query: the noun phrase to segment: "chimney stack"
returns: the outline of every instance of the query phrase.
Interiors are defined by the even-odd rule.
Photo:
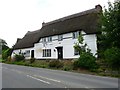
[[[99,4],[95,6],[95,9],[99,10],[97,11],[102,11],[102,6]]]
[[[46,25],[45,24],[45,22],[43,20],[42,26]]]

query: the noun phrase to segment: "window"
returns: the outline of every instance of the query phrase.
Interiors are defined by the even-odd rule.
[[[30,57],[30,50],[26,50],[24,54],[25,57]]]
[[[58,41],[62,41],[63,39],[63,35],[58,35]]]
[[[73,39],[74,39],[78,38],[79,34],[78,30],[77,32],[73,32]]]
[[[51,57],[51,49],[43,49],[43,57]]]
[[[51,36],[47,38],[48,40],[48,42],[52,42],[52,37]]]
[[[74,48],[74,55],[79,55],[79,51],[78,50]]]
[[[43,38],[42,41],[45,42],[46,42],[46,38]]]

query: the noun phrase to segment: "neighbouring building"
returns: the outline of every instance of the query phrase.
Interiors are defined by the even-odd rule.
[[[34,31],[30,32],[30,31],[26,33],[24,37],[22,39],[18,39],[14,47],[13,54],[12,52],[12,57],[16,54],[23,54],[26,58],[27,59],[33,58],[40,59],[71,59],[78,58],[79,56],[79,52],[74,49],[74,46],[76,42],[78,42],[77,38],[80,33],[82,33],[83,34],[84,42],[87,43],[89,50],[90,48],[93,55],[95,55],[97,51],[97,37],[96,35],[98,31],[97,31],[99,24],[98,26],[99,18],[99,14],[101,13],[102,9],[103,8],[99,5],[96,5],[95,8],[88,10],[75,14],[65,17],[49,22],[45,23],[42,23],[42,28],[39,30]]]

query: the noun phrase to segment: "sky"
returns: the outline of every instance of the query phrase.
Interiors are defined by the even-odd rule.
[[[103,8],[105,6],[107,7],[108,3],[107,5],[108,0],[0,0],[0,38],[5,40],[10,48],[11,47],[16,43],[17,38],[23,38],[25,34],[29,31],[34,31],[40,29],[42,26],[42,22],[47,22],[55,20],[63,17],[77,13],[90,9],[95,8],[95,4],[96,5],[100,4]],[[114,2],[114,0],[109,0],[110,2]]]

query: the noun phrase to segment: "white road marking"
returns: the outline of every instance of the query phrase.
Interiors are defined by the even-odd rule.
[[[49,84],[51,83],[46,81],[33,77],[34,76],[27,75],[27,77],[29,77],[42,82],[48,84]]]
[[[56,82],[61,82],[61,81],[49,78],[41,76],[35,75],[33,76],[37,77],[49,80]]]

